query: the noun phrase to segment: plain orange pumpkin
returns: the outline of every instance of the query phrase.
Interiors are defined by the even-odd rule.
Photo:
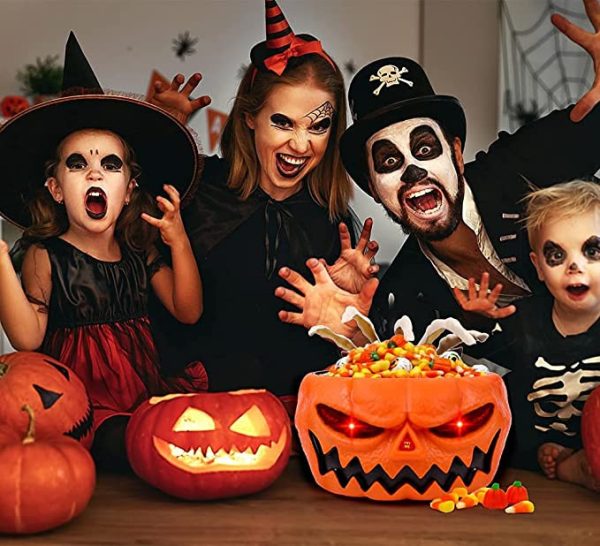
[[[0,533],[26,534],[44,531],[64,524],[80,514],[86,507],[93,493],[95,485],[95,465],[88,451],[73,439],[63,436],[46,437],[42,439],[35,438],[33,411],[29,408],[29,424],[24,439],[12,429],[4,428],[0,438]]]
[[[385,501],[405,500],[432,500],[460,485],[472,490],[490,484],[496,471],[512,421],[502,378],[495,374],[472,377],[358,379],[332,376],[317,372],[306,375],[301,384],[295,421],[301,444],[316,483],[334,494]]]

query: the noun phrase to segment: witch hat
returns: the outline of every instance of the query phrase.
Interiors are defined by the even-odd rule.
[[[108,130],[120,136],[133,148],[143,174],[136,179],[140,188],[154,195],[161,193],[165,183],[175,186],[184,200],[199,172],[198,150],[194,138],[185,126],[161,108],[130,96],[112,95],[103,91],[75,36],[71,33],[66,45],[63,90],[64,96],[34,106],[11,118],[0,127],[0,197],[0,216],[22,228],[29,226],[32,220],[27,205],[45,181],[44,165],[55,157],[58,145],[70,133],[84,129]]]
[[[266,24],[266,40],[254,46],[250,53],[251,61],[255,68],[262,71],[270,71],[280,76],[284,71],[290,58],[299,57],[310,54],[316,54],[321,56],[329,62],[335,70],[335,65],[331,59],[323,50],[320,41],[313,36],[306,34],[296,35],[293,31],[281,9],[275,0],[265,0]]]

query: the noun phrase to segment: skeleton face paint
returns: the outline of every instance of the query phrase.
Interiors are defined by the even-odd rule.
[[[56,177],[48,180],[48,185],[55,199],[64,202],[70,226],[74,229],[78,227],[90,231],[102,231],[114,225],[131,190],[128,170],[124,164],[125,151],[121,142],[114,134],[105,131],[85,130],[70,134],[62,144],[60,152],[61,159],[56,170]]]
[[[368,139],[366,146],[372,188],[393,220],[401,224],[406,233],[412,233],[425,240],[433,241],[445,239],[455,230],[461,218],[464,192],[464,182],[455,165],[453,152],[438,123],[428,118],[414,118],[393,124],[377,132]]]
[[[554,297],[558,305],[568,310],[600,315],[600,211],[593,210],[579,215],[560,218],[546,223],[538,231],[535,248],[532,257],[540,278]]]
[[[299,85],[277,85],[271,91],[263,107],[256,116],[248,116],[246,120],[249,127],[254,130],[254,140],[260,166],[260,187],[276,200],[282,200],[300,190],[303,178],[317,166],[324,157],[331,132],[334,114],[334,99],[331,94],[310,83]]]

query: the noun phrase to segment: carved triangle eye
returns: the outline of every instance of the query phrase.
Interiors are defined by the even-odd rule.
[[[267,436],[271,435],[270,427],[260,409],[255,404],[230,426],[230,430],[237,433],[252,437]]]
[[[216,430],[216,425],[214,419],[207,413],[194,407],[188,407],[179,417],[173,428],[174,432],[208,431]]]
[[[33,387],[39,395],[43,405],[44,409],[48,409],[54,405],[62,396],[62,393],[58,393],[45,389],[38,385],[32,384]]]
[[[54,368],[60,373],[69,381],[70,381],[70,376],[68,370],[69,369],[64,366],[60,366],[50,360],[46,359],[45,362],[52,366]]]

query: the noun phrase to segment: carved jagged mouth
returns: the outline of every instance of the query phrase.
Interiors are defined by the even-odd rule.
[[[89,433],[92,427],[93,421],[93,408],[90,401],[88,408],[85,415],[68,431],[64,433],[67,436],[69,436],[79,441]]]
[[[416,473],[408,466],[403,466],[394,477],[390,477],[380,464],[376,465],[369,473],[364,471],[358,457],[353,457],[345,467],[341,465],[336,446],[325,454],[315,434],[309,430],[309,435],[317,456],[320,474],[324,475],[329,472],[333,472],[336,476],[341,487],[345,487],[353,477],[365,493],[375,483],[380,484],[390,495],[396,493],[403,485],[409,485],[422,495],[434,482],[445,491],[449,491],[456,479],[460,477],[465,485],[469,486],[478,471],[486,473],[490,471],[494,450],[500,434],[499,429],[491,443],[487,452],[482,451],[479,447],[474,447],[470,465],[465,464],[460,457],[455,456],[447,473],[443,472],[437,465],[433,465],[422,477],[418,477]]]
[[[284,427],[277,442],[273,441],[268,444],[262,444],[254,450],[250,448],[240,452],[234,445],[228,451],[221,449],[215,452],[209,446],[203,452],[202,448],[192,449],[186,451],[182,448],[155,436],[153,438],[153,444],[161,456],[175,466],[191,473],[200,473],[247,470],[255,471],[270,468],[274,465],[283,451],[288,437],[287,431]]]

